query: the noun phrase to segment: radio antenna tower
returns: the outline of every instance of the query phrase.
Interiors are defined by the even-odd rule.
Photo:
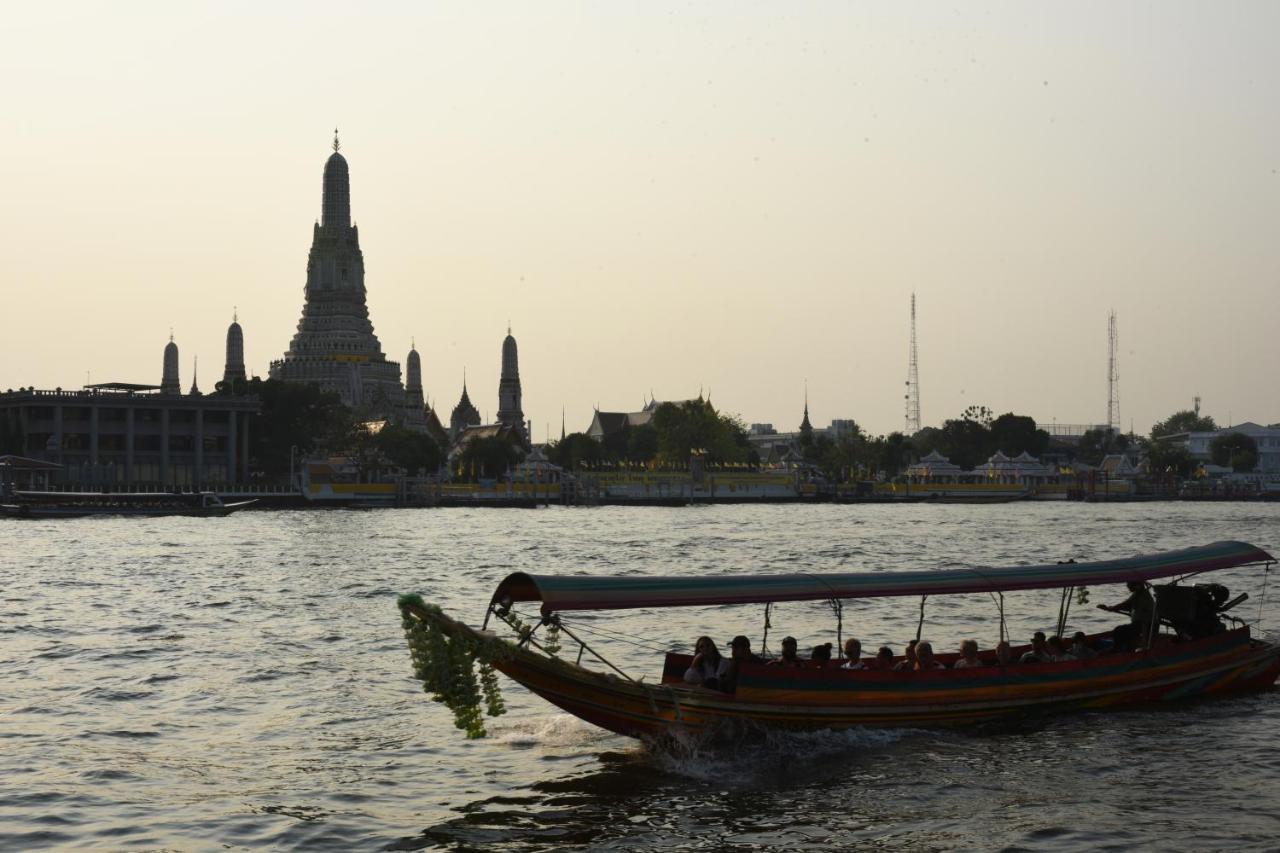
[[[1109,396],[1107,414],[1107,421],[1108,429],[1114,434],[1118,434],[1121,430],[1117,360],[1118,339],[1116,314],[1113,309],[1109,315],[1109,347],[1108,370],[1108,386]]]
[[[905,432],[909,437],[920,431],[921,427],[916,330],[916,299],[914,291],[911,296],[910,327],[910,344],[908,377],[906,381],[907,391],[905,395]]]

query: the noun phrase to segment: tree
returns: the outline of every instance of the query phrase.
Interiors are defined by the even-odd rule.
[[[468,442],[459,459],[459,470],[465,476],[473,476],[477,478],[498,478],[519,462],[523,455],[508,439],[500,436],[474,438]]]
[[[555,464],[567,470],[572,470],[583,464],[595,464],[604,458],[603,450],[600,444],[584,433],[579,432],[570,434],[560,441],[553,444],[548,450],[548,458]]]
[[[657,430],[649,424],[642,424],[627,430],[627,442],[625,454],[626,458],[634,462],[641,462],[646,463],[654,459],[659,451],[659,436]]]
[[[1195,410],[1181,410],[1152,426],[1151,438],[1156,439],[1164,436],[1189,432],[1217,431],[1217,426],[1213,418],[1209,416],[1200,416]]]
[[[979,405],[969,405],[962,413],[961,420],[976,422],[984,427],[989,427],[992,422],[992,412],[989,408]]]
[[[887,435],[878,437],[870,441],[866,450],[870,475],[882,473],[887,477],[894,477],[910,464],[912,456],[920,454],[922,449],[915,444],[916,437],[908,438],[901,432],[892,432]],[[934,433],[939,432],[934,428],[926,428]],[[922,430],[917,436],[926,431]]]
[[[1047,449],[1051,436],[1045,431],[1037,428],[1034,418],[1007,413],[1000,416],[990,423],[989,429],[990,435],[989,447],[993,452],[999,450],[1012,457],[1024,452],[1038,457]]]
[[[817,461],[828,479],[837,482],[844,482],[858,479],[863,470],[874,467],[874,463],[868,442],[856,427],[853,431],[844,433],[833,441],[821,436],[818,441],[821,448]]]
[[[1147,456],[1151,472],[1156,475],[1163,474],[1173,474],[1180,478],[1185,478],[1189,476],[1196,466],[1196,462],[1184,445],[1169,442],[1157,442],[1152,443],[1148,450]]]
[[[1257,467],[1258,461],[1257,442],[1251,437],[1241,432],[1231,432],[1215,437],[1210,444],[1210,454],[1215,465],[1229,466],[1237,473],[1251,472]]]
[[[943,451],[950,461],[964,469],[971,469],[985,461],[988,456],[987,450],[989,438],[989,430],[979,421],[965,417],[961,419],[946,420],[941,428]]]
[[[1077,447],[1077,458],[1081,461],[1091,465],[1098,465],[1106,455],[1123,451],[1130,446],[1130,438],[1121,433],[1115,432],[1107,427],[1096,427],[1085,432]]]
[[[443,460],[443,453],[432,437],[425,433],[416,432],[396,424],[388,424],[373,437],[373,444],[379,452],[396,465],[412,473],[418,472],[426,474],[436,472]]]
[[[353,414],[334,393],[322,391],[317,385],[256,378],[245,383],[235,382],[233,388],[227,388],[225,383],[219,383],[219,394],[239,393],[256,395],[260,401],[261,410],[250,431],[251,453],[255,467],[269,476],[287,475],[295,447],[298,459],[321,447],[344,448],[355,442],[358,426]]]
[[[735,417],[718,414],[709,402],[700,399],[678,403],[661,403],[654,412],[651,423],[657,434],[658,458],[671,464],[686,465],[693,450],[705,451],[707,462],[716,463],[746,460],[749,447],[744,427]]]

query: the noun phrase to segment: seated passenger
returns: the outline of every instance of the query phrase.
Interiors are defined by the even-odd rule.
[[[984,665],[982,661],[978,658],[978,645],[976,640],[968,639],[963,641],[960,648],[961,656],[953,665],[954,669],[973,668],[980,667]]]
[[[790,667],[796,668],[803,667],[804,663],[798,656],[796,639],[791,636],[783,638],[781,656],[775,659],[768,661],[768,665]]]
[[[858,639],[850,638],[844,642],[844,654],[846,661],[842,666],[842,669],[851,670],[862,670],[866,668],[861,659],[861,643]]]
[[[729,661],[721,656],[715,643],[708,636],[702,636],[695,642],[695,654],[689,667],[683,677],[686,683],[698,685],[712,689],[720,689],[719,682],[728,671]]]
[[[1086,635],[1081,631],[1077,631],[1072,638],[1072,643],[1069,649],[1070,654],[1077,660],[1090,660],[1097,657],[1098,653],[1093,649],[1088,646]]]
[[[1061,638],[1055,635],[1047,639],[1047,647],[1051,661],[1056,662],[1070,661],[1076,659],[1065,648]]]
[[[1052,658],[1047,646],[1046,637],[1043,631],[1038,631],[1033,635],[1032,642],[1032,648],[1021,656],[1018,662],[1024,664],[1033,663],[1046,663],[1051,662]]]
[[[833,644],[830,642],[813,647],[811,653],[810,660],[813,661],[818,668],[824,668],[830,661]]]
[[[910,640],[904,652],[904,660],[898,663],[894,668],[895,671],[913,671],[916,667],[916,650],[919,640]]]
[[[892,649],[887,646],[881,646],[877,652],[872,664],[872,668],[877,671],[893,671],[894,667],[893,663],[894,655]]]
[[[997,664],[1003,667],[1009,666],[1014,663],[1011,646],[1009,642],[1005,640],[1000,640],[996,647],[996,654]]]
[[[749,639],[743,635],[737,635],[731,642],[731,658],[727,672],[719,678],[720,690],[731,693],[735,692],[741,664],[745,662],[757,663],[762,662],[760,658],[751,652]]]
[[[931,643],[927,641],[920,641],[915,647],[916,663],[915,667],[916,671],[925,671],[942,670],[946,668],[945,665],[935,659]]]

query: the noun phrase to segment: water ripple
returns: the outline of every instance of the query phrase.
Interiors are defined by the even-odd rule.
[[[1100,558],[1238,537],[1273,551],[1280,547],[1280,506],[1027,504],[997,507],[911,506],[730,507],[247,513],[228,519],[85,519],[56,524],[6,522],[0,576],[6,578],[0,632],[0,776],[16,783],[0,789],[0,849],[89,848],[504,849],[828,850],[834,848],[1056,850],[1162,848],[1270,850],[1280,833],[1280,692],[1161,709],[1030,721],[1019,727],[964,732],[876,731],[776,736],[735,750],[678,742],[660,747],[620,739],[556,711],[514,684],[504,687],[511,714],[492,721],[489,739],[467,742],[412,678],[394,606],[395,593],[419,590],[467,621],[479,621],[492,586],[511,571],[642,574],[865,571]],[[760,634],[761,609],[724,607],[693,611],[644,610],[573,616],[603,652],[637,674],[656,675],[656,657],[632,641],[675,648],[700,635]],[[929,600],[927,633],[946,649],[972,635],[988,648],[995,639],[995,608],[985,595]],[[843,635],[898,648],[915,633],[916,605],[877,599],[847,605]],[[775,606],[771,637],[793,634],[806,646],[836,638],[825,602]],[[1018,638],[1057,620],[1058,594],[1048,591],[1006,596],[1011,628]],[[1111,617],[1083,607],[1072,611],[1072,627],[1105,628]],[[1222,574],[1233,588],[1256,590],[1247,571]],[[1262,616],[1274,626],[1280,615],[1269,601]]]

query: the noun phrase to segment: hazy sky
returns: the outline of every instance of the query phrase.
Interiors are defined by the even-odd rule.
[[[86,378],[158,383],[170,326],[180,347],[184,387],[196,354],[205,391],[221,376],[226,325],[238,305],[249,370],[262,376],[287,347],[300,314],[307,256],[333,127],[341,128],[375,329],[388,356],[402,362],[416,336],[427,394],[448,416],[466,367],[472,398],[489,419],[496,410],[501,341],[509,320],[519,343],[525,407],[537,440],[558,432],[562,405],[571,431],[587,426],[592,408],[635,409],[649,393],[675,400],[709,389],[717,407],[788,430],[799,424],[805,378],[815,425],[850,416],[874,433],[902,428],[910,292],[917,292],[922,419],[933,425],[973,404],[1072,424],[1106,419],[1107,311],[1119,313],[1121,418],[1139,431],[1200,395],[1218,420],[1280,422],[1276,330],[1280,315],[1280,3],[842,4],[808,3],[212,4],[107,3],[18,4],[6,9],[0,58],[0,180],[4,189],[0,386],[80,387]]]

